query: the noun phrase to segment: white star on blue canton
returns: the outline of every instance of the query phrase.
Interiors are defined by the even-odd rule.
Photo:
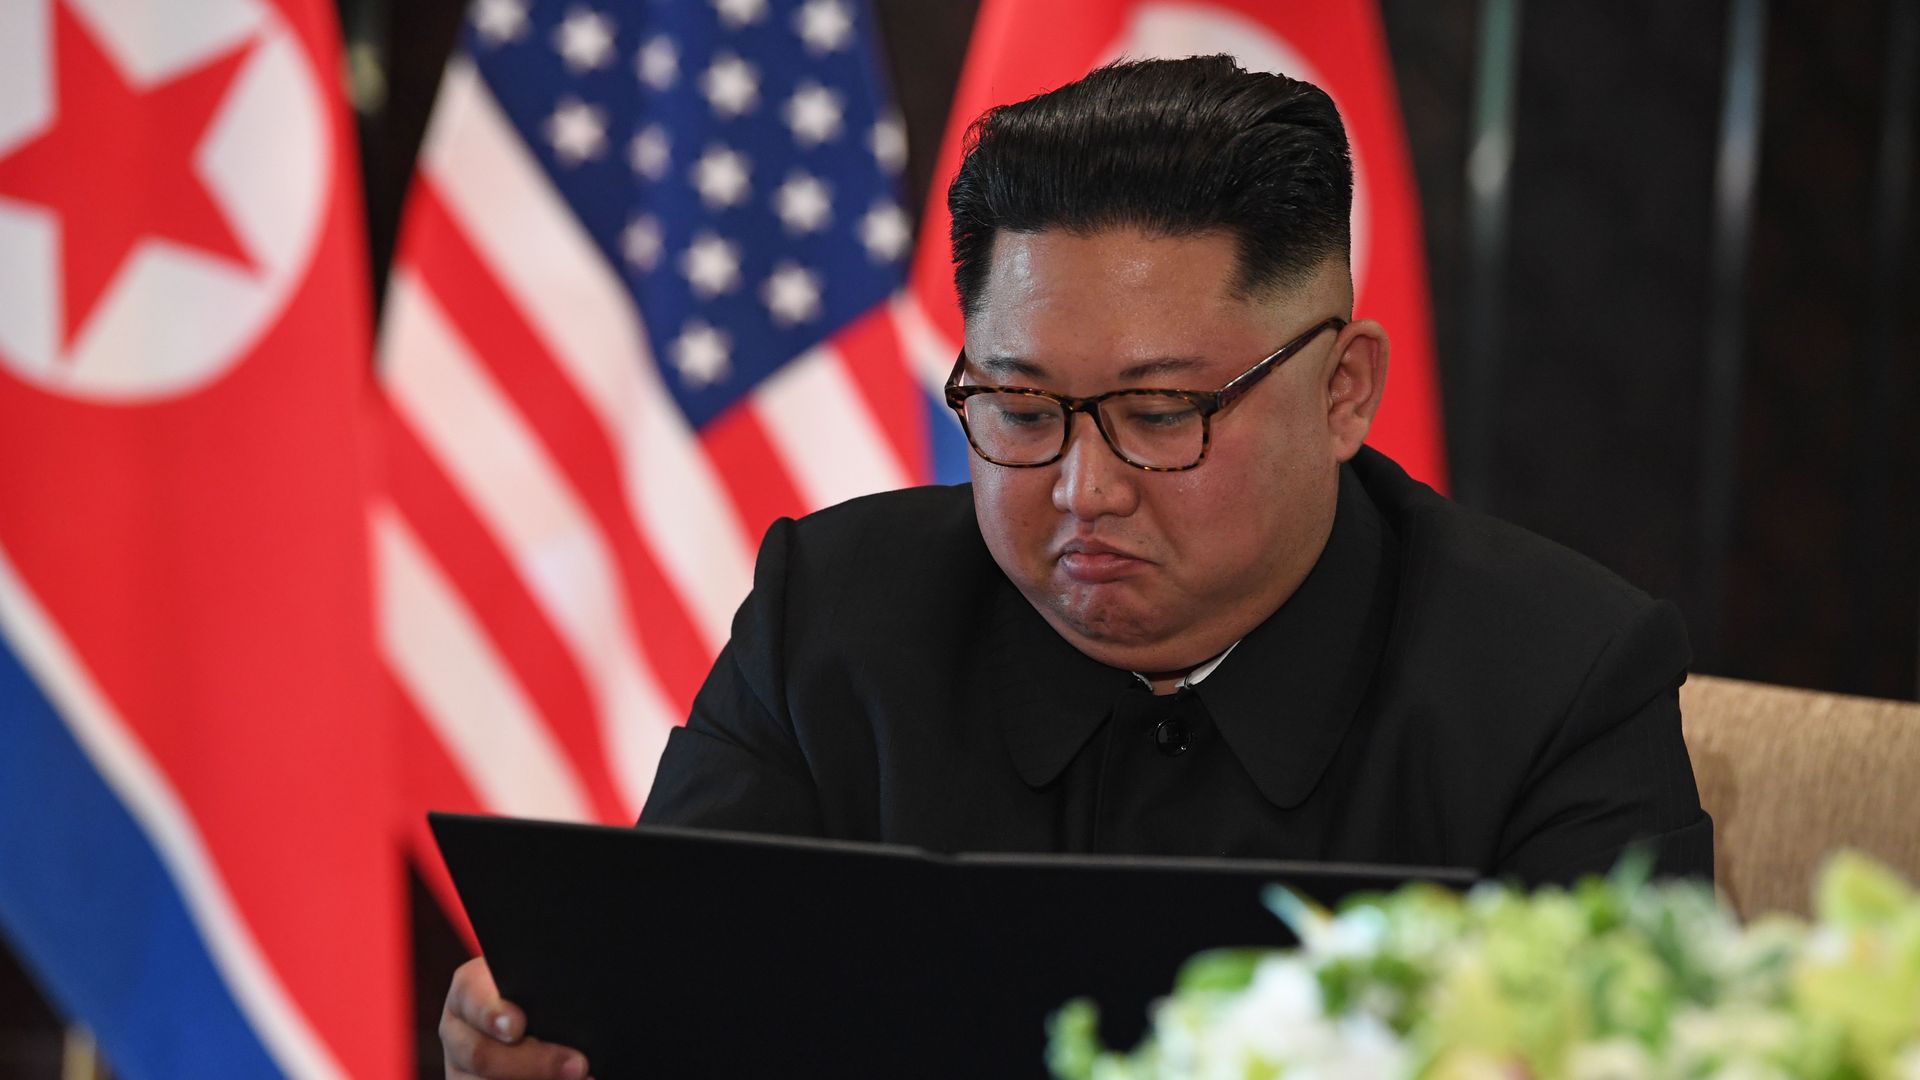
[[[691,179],[705,206],[716,210],[738,205],[746,199],[750,189],[750,164],[743,154],[722,145],[708,147],[694,167]]]
[[[911,228],[906,215],[900,207],[890,202],[882,201],[874,204],[863,217],[858,226],[861,242],[874,262],[892,262],[904,257],[911,243]]]
[[[497,46],[519,39],[525,32],[527,24],[527,12],[524,0],[477,0],[471,11],[471,19],[479,35],[487,44]]]
[[[553,43],[569,69],[577,74],[598,69],[607,65],[613,59],[615,42],[615,26],[608,16],[584,7],[574,7],[554,30]]]
[[[811,349],[896,295],[912,248],[912,222],[899,203],[897,175],[906,158],[906,133],[873,68],[867,0],[460,0],[470,10],[463,31],[476,66],[636,306],[643,305],[648,345],[674,402],[696,428],[710,423]],[[488,46],[489,33],[515,41],[511,48]]]
[[[659,222],[652,215],[644,215],[630,221],[623,231],[621,239],[623,256],[636,268],[644,272],[650,272],[657,266],[663,247],[663,237]]]
[[[869,134],[868,145],[877,163],[889,173],[898,174],[905,166],[908,150],[908,142],[904,124],[897,113],[890,111],[875,122]]]
[[[796,170],[777,190],[774,197],[775,211],[789,232],[803,234],[819,231],[827,225],[831,218],[831,196],[826,184],[815,176]]]
[[[651,124],[637,134],[630,140],[628,151],[629,164],[637,174],[652,180],[658,180],[665,176],[670,165],[671,158],[669,137],[658,124]]]
[[[817,55],[834,52],[846,46],[853,32],[853,17],[842,0],[808,0],[795,14],[793,21],[796,32],[804,42],[809,52]]]
[[[798,144],[804,148],[810,148],[836,138],[841,133],[843,103],[840,95],[816,82],[806,80],[801,82],[784,107],[784,117]]]
[[[681,257],[680,267],[695,294],[703,299],[710,299],[732,291],[738,286],[740,278],[740,250],[738,245],[710,232],[704,232],[697,237]]]
[[[730,371],[730,355],[731,341],[728,335],[698,319],[691,319],[684,324],[682,332],[671,347],[671,358],[685,385],[695,389],[705,388],[723,380]]]
[[[819,316],[821,305],[821,285],[817,276],[799,265],[789,261],[782,261],[763,285],[762,296],[774,321],[784,327],[811,321]]]
[[[728,28],[737,30],[760,20],[766,14],[766,0],[713,0],[713,6],[721,20]]]
[[[602,109],[571,98],[561,100],[546,122],[545,132],[555,155],[563,164],[571,166],[600,157],[606,146],[606,116]]]
[[[639,78],[649,86],[658,91],[670,90],[677,80],[679,72],[679,60],[678,51],[671,39],[664,35],[657,35],[649,40],[640,50],[636,58],[636,71]]]
[[[752,110],[758,103],[759,77],[753,65],[728,51],[716,54],[712,63],[701,77],[701,89],[715,113],[723,119],[732,119]]]

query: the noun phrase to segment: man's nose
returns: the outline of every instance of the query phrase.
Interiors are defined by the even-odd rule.
[[[1053,489],[1053,502],[1056,510],[1082,520],[1090,520],[1109,515],[1124,516],[1131,513],[1137,504],[1137,470],[1120,459],[1103,437],[1089,413],[1070,414],[1068,444],[1057,465],[1059,470]]]

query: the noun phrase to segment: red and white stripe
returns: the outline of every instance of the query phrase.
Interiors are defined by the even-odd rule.
[[[440,751],[441,779],[427,786],[436,805],[550,818],[631,821],[643,803],[668,729],[683,719],[749,585],[757,540],[773,519],[928,478],[923,380],[908,365],[887,304],[785,367],[703,431],[693,431],[672,400],[626,288],[532,157],[471,64],[457,60],[448,70],[417,174],[380,343],[384,396],[376,411],[385,446],[386,490],[370,511],[382,653],[402,708]]]

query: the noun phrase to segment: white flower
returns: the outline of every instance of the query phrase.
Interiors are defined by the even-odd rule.
[[[1099,1055],[1093,1080],[1326,1080],[1409,1076],[1415,1067],[1452,1080],[1509,1080],[1527,1066],[1519,1045],[1565,1056],[1536,1064],[1548,1075],[1579,1080],[1784,1080],[1813,1063],[1891,1080],[1920,1080],[1920,1039],[1912,1027],[1911,978],[1920,974],[1920,956],[1909,950],[1889,955],[1888,934],[1822,909],[1822,923],[1764,917],[1745,927],[1706,888],[1646,883],[1624,873],[1609,881],[1527,894],[1495,886],[1476,887],[1462,899],[1430,888],[1413,888],[1331,914],[1279,886],[1265,900],[1298,934],[1300,946],[1280,953],[1221,956],[1194,970],[1189,988],[1154,1006],[1152,1038],[1136,1052]],[[1920,927],[1920,891],[1875,881],[1879,891],[1852,905],[1895,921],[1909,944]],[[1083,1016],[1055,1044],[1083,1060],[1101,1051]],[[1330,1017],[1322,986],[1336,989],[1341,1012]],[[1862,978],[1889,980],[1866,987],[1852,981],[1854,967]],[[1238,990],[1208,988],[1235,984],[1235,971],[1248,979]],[[1404,1040],[1393,1025],[1412,1025]]]
[[[1390,929],[1386,914],[1378,908],[1370,905],[1360,905],[1343,912],[1332,921],[1330,933],[1322,943],[1322,955],[1332,958],[1354,958],[1373,955],[1378,952]]]
[[[1209,1080],[1242,1080],[1245,1076],[1278,1074],[1309,1080],[1368,1080],[1405,1075],[1411,1055],[1399,1038],[1377,1018],[1364,1014],[1328,1018],[1313,967],[1300,957],[1282,955],[1260,962],[1247,989],[1237,994],[1208,993],[1190,994],[1160,1003],[1154,1014],[1155,1059],[1151,1075]]]

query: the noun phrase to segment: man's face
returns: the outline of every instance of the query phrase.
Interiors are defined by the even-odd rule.
[[[1085,414],[1075,414],[1065,455],[1045,468],[1005,468],[971,457],[974,494],[982,535],[999,566],[1056,631],[1088,656],[1113,666],[1151,673],[1181,671],[1223,650],[1280,607],[1317,559],[1332,525],[1340,463],[1358,450],[1384,375],[1384,339],[1375,323],[1323,333],[1211,422],[1211,447],[1198,469],[1152,474],[1120,461]],[[1131,386],[1214,391],[1321,319],[1350,312],[1351,301],[1345,266],[1332,261],[1301,287],[1249,298],[1234,294],[1235,242],[1224,233],[1172,238],[1115,228],[1081,236],[1057,230],[997,235],[980,311],[966,323],[967,383],[1031,386],[1079,397]]]

